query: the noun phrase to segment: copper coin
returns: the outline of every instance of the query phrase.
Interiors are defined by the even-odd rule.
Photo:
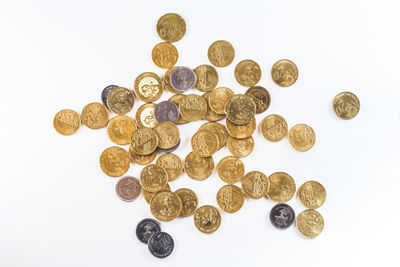
[[[124,200],[125,201],[132,201],[136,199],[140,194],[141,190],[141,186],[139,180],[136,178],[129,176],[120,179],[116,185],[116,192],[120,199]]]
[[[176,104],[170,101],[161,101],[163,102],[158,103],[154,110],[154,116],[157,121],[157,122],[170,121],[174,123],[178,121],[180,115],[178,107]]]

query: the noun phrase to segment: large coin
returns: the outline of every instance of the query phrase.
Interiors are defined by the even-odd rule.
[[[252,86],[246,91],[245,95],[251,97],[256,106],[256,112],[257,114],[261,113],[265,111],[269,108],[271,101],[271,97],[268,91],[264,87],[258,86]]]
[[[64,135],[71,135],[75,133],[79,128],[81,124],[81,120],[79,114],[76,112],[70,109],[66,109],[59,111],[55,116],[53,120],[53,125],[56,131],[61,134]]]
[[[247,59],[240,62],[239,62],[235,68],[234,74],[236,79],[239,84],[245,87],[249,87],[253,86],[257,84],[261,78],[261,69],[260,67],[255,61]]]
[[[103,128],[107,125],[108,121],[108,112],[104,105],[103,105],[99,103],[95,102],[87,105],[83,108],[81,115],[82,123],[86,126],[91,129],[98,129]]]
[[[170,121],[174,123],[178,121],[180,115],[178,107],[176,104],[170,101],[163,101],[159,103],[158,103],[154,111],[154,117],[156,118],[157,122]]]
[[[131,145],[130,147],[129,145],[129,156],[132,162],[141,165],[146,165],[152,162],[155,158],[157,154],[157,150],[152,153],[148,155],[139,155],[134,152]]]
[[[167,42],[175,42],[180,40],[184,35],[186,31],[186,25],[185,21],[180,15],[173,13],[168,13],[159,18],[156,28],[158,34],[160,38]]]
[[[229,120],[227,118],[226,123],[226,128],[229,134],[233,137],[238,139],[242,139],[250,137],[253,134],[256,129],[256,119],[253,117],[249,123],[242,125],[238,125],[234,124]]]
[[[165,121],[158,123],[153,129],[158,138],[158,147],[162,149],[168,149],[172,148],[177,145],[180,139],[180,135],[178,127],[173,123],[169,121]]]
[[[180,100],[179,105],[179,110],[181,115],[184,120],[191,121],[195,121],[199,120],[203,118],[207,110],[207,104],[206,104],[204,99],[200,96],[195,94],[190,94]]]
[[[175,180],[182,174],[183,170],[183,164],[181,159],[176,154],[172,153],[166,153],[158,158],[156,162],[156,164],[162,167],[167,173],[168,177],[168,181],[172,181]]]
[[[190,216],[194,213],[198,205],[198,200],[197,196],[194,191],[191,190],[186,188],[181,188],[174,192],[180,197],[182,204],[182,208],[179,216],[185,217]]]
[[[105,87],[102,92],[101,95],[101,99],[103,104],[108,108],[107,101],[108,94],[110,93],[113,88],[118,87],[120,86],[114,85],[110,85],[106,87]]]
[[[169,98],[169,102],[170,101],[176,104],[178,107],[179,109],[179,105],[182,99],[186,97],[186,95],[182,94],[176,94]],[[179,114],[179,117],[176,123],[177,124],[183,124],[188,122],[188,121],[182,118],[181,114]]]
[[[254,140],[252,136],[248,137],[249,138],[239,139],[233,138],[232,136],[228,136],[227,145],[228,148],[231,154],[237,157],[245,157],[247,156],[253,151],[254,147]]]
[[[145,166],[142,170],[140,174],[140,183],[142,186],[144,190],[151,192],[155,192],[159,191],[165,187],[168,181],[168,177],[166,171],[161,167],[155,164],[152,164]]]
[[[111,111],[120,115],[123,115],[131,111],[134,105],[134,95],[129,89],[121,87],[114,87],[110,92],[107,97],[107,105],[108,107]]]
[[[132,176],[128,176],[120,179],[116,185],[116,192],[119,198],[125,201],[132,201],[136,199],[140,194],[141,190],[141,186],[137,178],[131,177]]]
[[[174,70],[172,72],[170,76],[170,83],[173,88],[178,91],[182,92],[187,90],[191,88],[195,85],[196,81],[196,77],[195,74],[190,68],[181,66],[182,67],[178,67]]]
[[[218,88],[217,88],[211,92],[208,100],[209,102],[209,106],[215,113],[220,114],[225,114],[225,107],[227,102],[234,94],[234,92],[230,89],[226,87],[220,87]]]
[[[158,44],[153,48],[152,53],[152,59],[155,65],[156,65],[161,68],[166,69],[173,67],[176,63],[178,59],[178,52],[175,46],[171,44],[166,42],[163,42]]]
[[[268,179],[269,179],[269,188],[267,193],[266,194],[269,199],[275,202],[280,203],[286,202],[293,198],[291,197],[295,194],[296,188],[295,182],[291,176],[286,173],[282,172],[277,172],[272,174],[271,174]]]
[[[213,155],[218,149],[219,148],[219,144],[217,135],[210,131],[205,130],[201,130],[201,131],[196,132],[193,136],[191,140],[191,145],[193,152],[194,152],[201,157],[209,157]]]
[[[158,143],[158,139],[157,135],[152,129],[148,128],[139,128],[135,131],[134,131],[131,137],[131,145],[133,152],[139,155],[148,155],[155,151],[157,147]]]
[[[290,129],[288,135],[289,141],[292,147],[298,151],[304,152],[310,149],[314,146],[316,138],[314,130],[309,126],[305,124],[297,124]]]
[[[213,133],[217,136],[218,140],[218,145],[219,143],[218,150],[219,150],[223,147],[224,147],[227,141],[228,135],[228,134],[225,127],[221,124],[214,122],[208,122],[206,123],[205,123],[199,127],[199,131],[205,130],[209,131]]]
[[[194,88],[195,88],[203,92],[207,92],[212,90],[217,86],[218,82],[218,74],[216,70],[213,66],[204,64],[205,65],[201,65],[194,69],[194,72],[196,76],[196,82],[194,86]]]
[[[171,191],[170,185],[168,184],[166,184],[166,186],[160,190],[156,192],[150,192],[143,189],[142,192],[143,190],[143,194],[145,201],[149,204],[150,204],[152,197],[157,193],[161,191]]]
[[[137,126],[134,120],[130,117],[122,115],[120,115],[111,119],[108,124],[107,128],[107,132],[109,137],[111,141],[119,145],[126,145],[130,143],[130,139],[133,133],[137,128]]]
[[[245,170],[243,162],[238,157],[232,156],[227,156],[222,159],[218,162],[217,169],[218,175],[221,179],[223,181],[227,183],[232,184],[240,181],[244,175]]]
[[[318,182],[314,181],[306,181],[298,190],[298,196],[302,204],[308,208],[313,209],[319,208],[319,207],[323,205],[326,199],[326,191],[322,184]]]
[[[208,205],[204,205],[196,210],[194,214],[194,223],[197,229],[202,232],[205,233],[209,234],[215,232],[219,227],[221,223],[221,216],[218,210],[214,206]]]
[[[336,114],[341,118],[347,120],[354,118],[358,113],[360,109],[360,102],[357,96],[354,94],[350,92],[342,92],[335,96],[335,97],[333,101],[333,108]]]
[[[138,224],[136,228],[136,235],[139,241],[143,243],[147,244],[149,239],[153,234],[161,231],[161,228],[158,222],[152,219],[148,218],[141,220]]]
[[[211,92],[208,92],[204,94],[203,93],[202,97],[205,101],[207,104],[207,110],[204,116],[204,119],[209,121],[212,122],[220,120],[224,118],[226,116],[223,114],[219,114],[212,110],[209,104],[209,98],[211,94]]]
[[[134,91],[137,98],[145,102],[152,102],[158,100],[161,96],[163,92],[163,84],[160,77],[156,74],[151,72],[145,72],[141,74],[135,79],[134,86]]]
[[[322,231],[324,227],[324,220],[321,214],[317,211],[312,209],[302,211],[297,217],[296,220],[296,227],[300,233],[304,236],[308,238],[314,238],[318,236]]]
[[[242,189],[234,185],[226,185],[219,189],[217,193],[217,201],[219,206],[226,212],[232,213],[236,212],[243,206],[244,202],[244,197]]]
[[[188,176],[193,179],[196,180],[203,180],[209,177],[212,173],[214,169],[214,162],[212,157],[201,157],[195,153],[194,152],[190,152],[186,157],[184,163],[184,169]]]
[[[155,118],[154,116],[154,112],[156,105],[157,104],[151,103],[146,103],[139,107],[135,115],[136,121],[138,125],[138,127],[143,128],[143,127],[152,128],[158,123]]]
[[[269,180],[267,176],[261,172],[257,171],[253,171],[248,173],[241,179],[242,188],[244,192],[245,195],[250,198],[257,199],[261,198],[261,197],[265,196],[270,186]]]
[[[152,255],[158,258],[164,258],[170,255],[172,252],[174,248],[174,242],[171,236],[168,234],[164,232],[157,232],[150,236],[150,237],[148,241],[148,248]]]
[[[181,200],[177,194],[173,192],[169,191],[160,191],[153,196],[150,202],[150,206],[151,212],[155,218],[161,221],[170,221],[174,219],[179,216],[182,206]]]
[[[211,44],[208,50],[208,57],[210,61],[214,66],[219,67],[223,67],[227,66],[231,64],[235,56],[235,52],[233,46],[228,42],[223,40],[219,40]]]
[[[108,148],[103,151],[100,157],[100,166],[103,172],[107,175],[111,177],[117,177],[121,176],[127,172],[130,166],[130,161],[129,157],[128,152],[120,147],[114,146]]]
[[[298,70],[296,64],[291,61],[287,59],[283,59],[278,61],[272,66],[271,73],[272,79],[277,85],[282,87],[286,87],[290,86],[295,83],[298,77]]]
[[[279,229],[286,229],[290,227],[293,223],[295,219],[295,213],[293,209],[288,205],[284,203],[279,203],[281,204],[277,204],[271,209],[269,217],[271,222],[273,226]]]
[[[242,125],[250,123],[254,116],[256,111],[256,107],[251,97],[245,95],[237,94],[228,99],[227,103],[226,101],[225,111],[227,118],[233,123],[237,125]]]
[[[261,123],[260,129],[263,136],[268,140],[272,142],[277,142],[281,140],[285,137],[287,136],[288,130],[288,126],[286,120],[282,117],[276,114],[271,114],[264,118]]]

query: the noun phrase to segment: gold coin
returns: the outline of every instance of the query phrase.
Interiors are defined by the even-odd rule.
[[[260,129],[263,136],[268,140],[272,142],[277,142],[283,139],[283,138],[287,136],[288,130],[288,126],[286,120],[282,117],[276,114],[271,114],[264,118],[261,122]]]
[[[237,94],[228,99],[227,103],[226,101],[225,111],[227,118],[233,123],[237,125],[242,125],[250,123],[250,122],[254,116],[256,111],[256,107],[253,101],[249,96],[245,95]]]
[[[160,18],[157,23],[156,29],[158,34],[160,38],[167,42],[175,42],[180,40],[184,35],[186,31],[186,25],[185,21],[180,15],[173,13],[167,13]]]
[[[184,170],[190,178],[191,178],[195,180],[203,180],[209,177],[212,173],[214,169],[214,162],[212,157],[201,157],[196,154],[197,153],[191,152],[186,156],[184,163]]]
[[[205,116],[204,114],[204,119],[209,121],[211,122],[220,120],[224,118],[226,116],[223,114],[219,114],[213,111],[211,108],[209,104],[209,99],[211,92],[208,92],[204,94],[203,93],[202,97],[205,101],[207,105],[207,110]]]
[[[95,102],[87,105],[83,108],[81,115],[82,123],[86,126],[91,129],[97,129],[104,128],[107,124],[109,119],[108,116],[108,112],[104,105],[103,105],[99,103]]]
[[[173,147],[177,145],[180,139],[180,135],[178,127],[172,122],[170,121],[164,121],[159,123],[153,128],[153,129],[157,136],[158,142],[158,147],[162,149],[168,149]]]
[[[213,133],[210,131],[205,130],[201,130],[194,134],[191,140],[191,145],[193,152],[194,152],[201,157],[209,157],[213,155],[218,149],[219,145],[217,136]]]
[[[298,70],[296,64],[291,61],[287,59],[283,59],[278,61],[272,66],[271,73],[272,79],[277,85],[282,87],[286,87],[290,86],[295,83],[298,77]]]
[[[108,122],[107,132],[109,137],[111,141],[119,145],[126,145],[130,143],[130,139],[132,134],[137,128],[137,126],[135,122],[132,118],[123,115],[119,115],[111,119],[109,123]]]
[[[155,158],[157,154],[157,150],[152,153],[148,155],[139,155],[134,152],[131,145],[130,147],[129,145],[129,156],[132,162],[141,165],[146,165],[152,162]]]
[[[354,94],[350,92],[342,92],[335,96],[335,97],[333,101],[333,108],[336,114],[341,118],[347,120],[354,118],[359,112],[360,108],[360,102],[357,96]]]
[[[272,174],[271,174],[268,179],[269,179],[269,188],[267,194],[266,194],[269,199],[275,202],[280,203],[286,202],[290,200],[293,196],[296,190],[296,187],[295,182],[291,176],[286,173],[282,172],[277,172]]]
[[[176,63],[178,59],[178,52],[175,46],[171,44],[166,42],[163,42],[158,44],[153,48],[152,53],[152,59],[155,65],[156,65],[161,68],[166,69],[173,67]]]
[[[265,111],[269,108],[271,101],[271,97],[268,91],[264,87],[258,86],[252,86],[246,91],[245,95],[251,97],[256,106],[256,112],[257,114],[261,113]]]
[[[196,210],[194,214],[194,223],[197,229],[202,232],[205,233],[209,234],[215,232],[219,227],[221,223],[221,216],[218,210],[218,209],[213,206],[209,205],[204,205]]]
[[[198,205],[198,198],[194,191],[191,190],[186,188],[181,188],[174,192],[179,196],[179,197],[182,203],[182,208],[179,216],[185,217],[190,216],[194,213]]]
[[[168,181],[168,177],[166,171],[161,167],[155,164],[151,164],[146,166],[142,169],[142,170],[140,174],[140,183],[145,190],[151,192],[155,192],[159,191],[165,187]]]
[[[219,67],[225,67],[231,64],[235,56],[235,52],[233,46],[228,42],[223,40],[219,40],[211,44],[208,50],[208,57],[210,61],[214,66]]]
[[[253,117],[249,123],[242,125],[238,125],[234,124],[229,120],[227,118],[226,123],[226,128],[229,134],[233,137],[239,139],[247,138],[251,136],[254,132],[256,128],[256,119]]]
[[[154,110],[156,106],[156,104],[152,103],[146,103],[139,107],[135,115],[136,121],[139,127],[141,128],[145,127],[150,128],[152,128],[156,126],[158,122],[156,120],[154,116]]]
[[[134,95],[129,89],[121,87],[114,87],[110,92],[107,97],[107,105],[110,110],[115,113],[121,115],[123,115],[131,111],[134,105]]]
[[[322,231],[324,227],[324,220],[321,214],[317,211],[312,209],[302,211],[297,217],[296,220],[296,227],[300,233],[304,236],[308,238],[314,238],[318,236]]]
[[[133,152],[139,155],[148,155],[155,151],[157,147],[158,143],[158,138],[156,134],[152,129],[148,128],[139,128],[135,131],[134,131],[131,137],[131,145]]]
[[[314,181],[307,181],[299,188],[298,192],[298,196],[303,205],[307,207],[307,208],[314,209],[318,208],[323,205],[326,199],[326,191],[322,184],[318,182]]]
[[[315,143],[316,138],[314,130],[309,126],[305,124],[297,124],[290,129],[288,135],[289,141],[292,147],[298,151],[304,152],[312,148]]]
[[[219,206],[226,212],[232,213],[236,212],[243,206],[244,202],[244,197],[242,189],[234,185],[226,185],[219,189],[217,193],[217,201]]]
[[[249,87],[253,86],[257,84],[261,78],[261,69],[260,67],[255,61],[247,59],[240,62],[237,65],[234,72],[235,78],[239,84],[245,87]]]
[[[182,92],[177,90],[173,88],[170,82],[170,78],[171,74],[177,67],[172,67],[167,70],[162,78],[162,80],[164,88],[171,92],[175,94],[181,94]]]
[[[215,113],[220,114],[225,114],[225,107],[228,100],[233,96],[234,96],[234,92],[230,89],[226,87],[221,87],[217,88],[211,92],[208,100],[209,102],[209,106]]]
[[[179,107],[179,104],[182,99],[186,97],[186,95],[182,94],[178,94],[176,95],[172,95],[174,96],[170,97],[169,101],[173,102],[174,103]],[[181,114],[180,114],[177,122],[175,123],[178,124],[183,124],[188,122],[188,121],[182,118]]]
[[[270,187],[270,183],[268,177],[264,174],[261,172],[257,171],[253,171],[248,173],[241,179],[242,188],[244,192],[245,195],[250,198],[257,199],[261,198],[261,197],[265,196]]]
[[[151,212],[155,218],[161,221],[170,221],[174,219],[179,216],[182,206],[181,200],[177,194],[173,192],[169,191],[160,191],[153,196],[151,200],[150,205]]]
[[[212,90],[217,86],[218,82],[218,74],[216,70],[213,66],[204,64],[205,65],[201,65],[194,69],[194,72],[196,76],[196,82],[194,86],[194,88],[195,88],[203,92],[207,92]]]
[[[217,169],[218,175],[221,179],[223,181],[227,183],[232,184],[240,181],[244,175],[245,169],[244,170],[244,165],[240,158],[233,156],[227,156],[222,159],[218,162]]]
[[[156,74],[151,72],[145,72],[141,74],[135,79],[134,86],[134,92],[137,98],[145,102],[152,102],[158,100],[161,96],[163,92],[163,84],[160,77]]]
[[[153,196],[157,193],[161,191],[171,191],[171,189],[168,183],[164,188],[156,192],[150,192],[143,189],[144,190],[142,190],[145,201],[149,204],[151,203],[151,200]]]
[[[184,120],[191,121],[195,121],[199,120],[203,118],[207,110],[207,105],[205,101],[201,96],[194,94],[190,94],[180,100],[179,105],[179,110],[181,115]]]
[[[252,136],[248,137],[249,138],[239,139],[233,138],[232,136],[228,136],[227,145],[228,148],[231,154],[237,157],[245,157],[247,156],[253,151],[254,147],[254,140]]]
[[[182,174],[183,170],[183,164],[181,159],[176,154],[172,153],[166,153],[158,158],[156,162],[156,164],[162,167],[167,173],[168,177],[168,181],[172,181],[175,180]]]
[[[209,122],[205,123],[199,127],[199,131],[205,130],[209,131],[213,133],[217,136],[218,140],[218,145],[219,143],[218,150],[219,150],[223,147],[224,147],[227,141],[228,135],[228,134],[225,127],[222,125],[218,123],[214,122]]]
[[[79,128],[80,127],[81,121],[80,117],[78,113],[70,109],[66,109],[59,111],[55,116],[53,120],[53,125],[55,129],[59,134],[66,135],[71,135],[75,133]]]
[[[101,155],[99,160],[102,171],[107,175],[111,177],[117,177],[121,176],[127,172],[130,166],[130,162],[128,152],[122,148],[117,146],[113,146],[104,150]]]

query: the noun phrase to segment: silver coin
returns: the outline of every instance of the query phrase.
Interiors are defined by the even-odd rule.
[[[107,100],[108,94],[110,93],[113,88],[118,87],[117,85],[110,85],[106,87],[105,87],[102,92],[101,97],[102,102],[108,109]]]
[[[172,87],[176,90],[181,91],[185,91],[189,89],[194,87],[196,81],[196,77],[195,74],[190,68],[181,66],[177,68],[171,73],[170,78],[170,83]]]
[[[293,209],[288,205],[284,203],[281,203],[276,205],[271,209],[269,217],[272,224],[274,226],[279,229],[286,229],[292,225],[295,219],[295,213]]]
[[[136,228],[136,235],[139,240],[140,241],[146,244],[147,244],[149,239],[153,234],[161,231],[161,227],[157,221],[149,218],[148,218],[141,220],[138,224]]]
[[[148,247],[152,255],[158,258],[164,258],[170,255],[172,252],[174,248],[174,242],[172,238],[168,233],[162,232],[159,232],[152,234],[148,241]]]
[[[180,113],[179,112],[178,106],[174,103],[170,101],[163,101],[159,103],[155,106],[154,112],[154,116],[157,121],[157,122],[170,121],[174,123],[178,121]]]

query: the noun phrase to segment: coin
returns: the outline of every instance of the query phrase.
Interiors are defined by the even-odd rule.
[[[243,162],[238,157],[232,156],[227,156],[222,159],[218,162],[217,169],[218,175],[221,179],[223,181],[227,183],[232,184],[240,181],[244,175],[244,171],[245,171]]]
[[[170,83],[173,88],[178,91],[182,92],[187,90],[191,88],[195,85],[196,81],[196,77],[194,72],[191,69],[187,67],[181,66],[182,67],[178,67],[174,70],[172,72],[170,76]]]
[[[335,97],[333,101],[333,108],[336,114],[341,118],[347,120],[354,118],[358,113],[360,109],[360,102],[357,96],[354,94],[350,92],[342,92],[335,96]]]
[[[119,115],[111,119],[109,123],[108,122],[107,132],[109,137],[111,141],[119,145],[126,145],[130,143],[130,139],[132,134],[137,128],[137,126],[135,122],[132,118],[123,115]]]
[[[146,103],[139,107],[135,115],[136,121],[138,125],[138,127],[143,128],[143,127],[152,128],[158,123],[155,118],[154,115],[154,110],[156,106],[156,104],[152,103]]]
[[[228,148],[230,152],[233,155],[237,157],[245,157],[247,156],[253,151],[254,147],[254,140],[252,136],[248,137],[249,138],[239,139],[233,138],[232,136],[228,136],[227,145]]]
[[[261,124],[260,129],[263,136],[268,140],[272,142],[277,142],[281,140],[285,137],[287,136],[288,130],[288,126],[286,120],[282,117],[276,114],[271,114],[264,118],[261,122]]]
[[[298,70],[296,64],[291,61],[287,59],[281,59],[274,64],[271,70],[271,73],[272,79],[277,85],[282,87],[286,87],[290,86],[295,83],[298,77]]]
[[[155,65],[156,65],[161,68],[166,69],[173,67],[176,63],[178,59],[178,52],[175,46],[171,44],[166,42],[163,42],[158,44],[153,48],[152,53],[152,59]]]
[[[169,185],[170,184],[166,184],[166,186],[160,190],[156,192],[150,192],[143,189],[142,192],[143,190],[143,194],[145,201],[149,204],[150,204],[152,197],[157,193],[161,191],[171,191],[171,189]]]
[[[139,182],[136,178],[129,176],[120,179],[116,185],[116,192],[119,198],[125,201],[132,201],[136,199],[140,194],[141,190],[141,186]]]
[[[217,136],[218,140],[218,145],[219,143],[218,150],[219,150],[223,147],[224,147],[227,141],[228,135],[228,134],[225,127],[222,125],[218,123],[214,122],[209,122],[205,123],[199,127],[199,131],[205,130],[209,131],[213,133]]]
[[[180,139],[179,129],[178,128],[173,122],[167,121],[162,121],[164,122],[159,122],[153,129],[157,136],[158,142],[158,147],[163,149],[167,149],[172,148],[176,145],[177,145]]]
[[[151,192],[156,192],[164,188],[166,185],[168,181],[168,177],[166,171],[161,167],[155,164],[152,164],[145,166],[142,170],[140,174],[140,183],[142,186],[144,190]]]
[[[257,114],[261,113],[265,111],[269,108],[271,101],[271,97],[268,91],[268,90],[263,87],[259,86],[252,86],[246,91],[245,95],[251,97],[256,106],[256,112]]]
[[[175,94],[179,94],[183,92],[176,90],[171,86],[170,82],[170,78],[172,71],[173,71],[178,67],[172,67],[167,70],[162,78],[163,86],[169,91]]]
[[[141,74],[135,79],[134,86],[134,92],[137,98],[145,102],[152,102],[158,100],[161,96],[163,92],[163,84],[160,77],[156,74],[152,72],[145,72]]]
[[[257,171],[253,171],[248,173],[241,179],[242,188],[245,195],[250,198],[257,199],[258,199],[266,195],[267,191],[269,190],[270,184],[269,180],[266,175],[261,172]]]
[[[324,227],[324,220],[321,214],[317,211],[312,209],[302,211],[297,217],[296,220],[296,227],[300,233],[304,236],[308,238],[314,238],[318,236],[322,231]]]
[[[286,173],[282,172],[275,172],[269,176],[269,188],[267,194],[266,194],[269,199],[275,202],[280,203],[286,202],[290,200],[293,196],[296,190],[296,187],[295,182],[291,176]]]
[[[219,206],[226,212],[232,213],[236,212],[243,206],[244,202],[244,197],[242,189],[234,185],[226,185],[219,189],[217,193],[217,201]]]
[[[256,111],[256,107],[253,101],[249,96],[245,95],[237,94],[228,99],[227,103],[226,101],[225,111],[227,118],[233,123],[237,125],[242,125],[250,123],[250,122],[254,116]]]
[[[201,157],[195,153],[194,152],[190,152],[186,157],[184,163],[184,169],[187,175],[191,178],[195,180],[203,180],[209,177],[212,173],[214,169],[214,162],[212,157]]]
[[[219,87],[214,90],[210,93],[208,101],[209,105],[209,106],[215,113],[220,114],[225,114],[225,107],[228,100],[229,99],[234,95],[234,92],[230,89],[226,87]]]
[[[117,177],[121,176],[127,172],[130,166],[130,162],[128,152],[123,149],[122,147],[113,146],[104,150],[101,155],[99,160],[102,171],[107,175],[111,177]]]
[[[59,134],[66,135],[71,135],[75,133],[79,128],[80,127],[81,121],[80,117],[78,113],[70,109],[66,109],[59,111],[55,116],[53,120],[53,125],[55,129]]]
[[[221,223],[221,216],[218,210],[214,206],[208,205],[204,205],[197,209],[194,214],[194,223],[197,229],[202,232],[205,233],[209,234],[215,232],[219,227]]]
[[[251,136],[254,132],[256,128],[256,119],[253,117],[249,123],[242,125],[238,125],[234,124],[229,120],[227,118],[226,123],[226,128],[229,134],[233,137],[239,139],[247,138]]]
[[[163,168],[167,173],[168,177],[168,181],[172,181],[175,180],[182,174],[183,170],[183,164],[181,159],[176,154],[172,153],[166,153],[158,158],[156,162],[156,164]]]
[[[150,208],[151,212],[155,218],[161,221],[170,221],[174,219],[179,216],[182,206],[181,200],[177,194],[173,192],[169,191],[160,191],[153,196],[150,202]]]
[[[108,121],[108,112],[104,105],[103,105],[99,103],[95,102],[89,104],[84,107],[81,114],[82,124],[91,129],[98,129],[103,128],[107,125]]]
[[[167,149],[163,149],[159,147],[157,147],[156,151],[162,153],[170,153],[174,151],[179,147],[181,139],[179,139],[178,143],[174,146],[171,148]]]
[[[153,234],[161,231],[161,228],[158,222],[152,219],[148,218],[141,220],[138,224],[136,228],[136,235],[140,242],[147,244],[149,239]]]
[[[113,88],[118,87],[120,86],[114,85],[110,85],[106,87],[105,87],[102,92],[101,95],[101,99],[103,104],[108,108],[107,103],[107,99],[108,95],[111,91]]]
[[[214,66],[219,67],[225,67],[231,64],[235,56],[235,52],[233,46],[228,42],[223,40],[219,40],[211,44],[208,50],[208,57],[210,61]]]
[[[295,219],[295,213],[293,209],[288,205],[284,203],[279,203],[281,204],[277,204],[271,209],[269,217],[272,224],[275,227],[282,230],[289,228],[293,223]]]
[[[160,38],[167,42],[175,42],[180,40],[184,35],[186,31],[186,25],[185,21],[180,15],[173,13],[168,13],[159,18],[156,28],[158,34]]]
[[[194,88],[198,89],[199,91],[206,92],[213,90],[217,85],[218,83],[218,74],[216,70],[213,66],[205,64],[201,65],[194,69],[194,72],[196,76],[196,82],[194,86]]]
[[[154,116],[158,122],[169,121],[176,123],[180,115],[178,107],[176,104],[170,101],[163,101],[159,103],[158,103],[154,111]]]
[[[134,131],[131,137],[131,145],[133,152],[139,155],[148,155],[155,151],[156,148],[158,144],[158,139],[157,135],[152,129],[148,128],[139,128],[135,131]]]
[[[158,258],[164,258],[170,255],[172,252],[174,248],[174,242],[171,236],[168,234],[164,232],[157,232],[150,236],[150,237],[148,241],[148,248],[152,255]]]
[[[289,141],[292,147],[298,151],[304,152],[310,149],[314,146],[316,138],[314,130],[309,126],[305,124],[297,124],[290,129],[288,135]]]
[[[191,145],[193,152],[194,152],[201,157],[209,157],[213,155],[218,149],[219,145],[217,136],[213,133],[210,131],[205,130],[201,130],[194,134],[191,140]]]
[[[306,181],[298,190],[298,196],[302,204],[308,208],[313,209],[319,208],[319,207],[323,205],[326,199],[326,191],[322,184],[318,182],[314,181]]]
[[[179,104],[182,99],[186,97],[186,95],[180,94],[176,94],[178,95],[173,95],[173,96],[169,98],[169,102],[170,101],[176,104],[178,107],[179,109]],[[179,117],[176,123],[177,124],[183,124],[189,122],[185,120],[184,120],[181,115],[180,113],[179,116]]]
[[[185,217],[190,216],[194,213],[198,205],[198,200],[197,196],[194,191],[191,190],[187,188],[181,188],[174,192],[180,197],[182,204],[182,208],[179,216]]]
[[[209,103],[209,99],[211,92],[208,92],[204,94],[203,93],[202,97],[205,101],[207,105],[207,110],[205,114],[203,119],[213,122],[213,121],[217,121],[222,119],[226,116],[223,114],[219,114],[213,111],[210,106]]]
[[[261,69],[260,67],[255,61],[247,59],[240,62],[237,65],[234,72],[235,78],[239,84],[245,87],[249,87],[253,86],[258,83],[261,78]]]
[[[126,88],[120,87],[114,87],[110,92],[107,97],[107,106],[111,111],[120,115],[123,115],[131,111],[134,105],[134,97],[132,92]]]
[[[179,105],[179,110],[181,115],[184,120],[191,121],[195,121],[199,120],[203,118],[207,110],[207,104],[206,104],[204,99],[200,96],[195,94],[190,94],[180,100]]]
[[[129,146],[129,156],[132,162],[141,165],[146,165],[152,162],[155,158],[157,154],[156,150],[152,153],[148,155],[139,155],[134,152],[131,146]]]

